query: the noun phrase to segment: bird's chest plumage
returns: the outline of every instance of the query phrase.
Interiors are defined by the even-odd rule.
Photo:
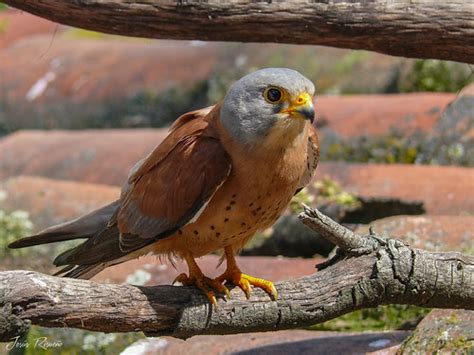
[[[196,220],[180,229],[174,236],[157,244],[158,252],[172,252],[176,250],[185,250],[197,257],[230,245],[239,250],[257,231],[272,225],[279,216],[283,213],[295,192],[301,179],[307,168],[307,136],[302,136],[299,144],[294,144],[272,156],[261,157],[257,156],[244,156],[240,154],[232,158],[233,166],[231,174],[210,200]]]

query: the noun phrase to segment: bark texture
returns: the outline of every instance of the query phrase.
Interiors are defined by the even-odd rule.
[[[392,303],[417,305],[429,307],[474,309],[474,257],[455,252],[435,253],[410,248],[400,241],[382,238],[374,233],[367,236],[360,236],[338,224],[316,210],[306,209],[300,217],[304,223],[317,230],[339,246],[339,252],[330,260],[319,266],[319,271],[310,276],[277,284],[279,299],[272,302],[263,291],[254,289],[250,300],[246,300],[240,289],[232,289],[230,301],[219,300],[218,309],[214,309],[200,291],[192,287],[159,286],[151,287],[103,284],[82,280],[60,278],[29,271],[12,271],[0,272],[0,340],[6,341],[26,331],[31,324],[49,327],[72,327],[107,332],[142,331],[151,336],[168,335],[184,338],[199,334],[226,334],[244,332],[286,329],[305,326],[325,321],[357,309]]]
[[[355,1],[321,0],[305,2],[295,0],[282,2],[264,1],[226,1],[212,0],[208,1],[112,0],[3,0],[6,4],[60,23],[107,33],[150,38],[185,39],[217,41],[265,42],[324,45],[344,48],[363,49],[399,56],[443,59],[474,63],[474,3],[470,0],[435,1],[387,0],[363,0]]]

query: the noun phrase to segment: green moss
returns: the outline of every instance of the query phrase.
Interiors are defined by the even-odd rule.
[[[308,188],[304,188],[297,194],[293,197],[290,203],[290,209],[293,214],[297,214],[303,211],[302,204],[311,205],[314,201],[318,206],[333,204],[343,207],[352,208],[357,207],[360,202],[356,196],[348,192],[343,190],[340,184],[326,175],[323,179],[317,180],[312,187],[316,190],[313,195]]]
[[[436,92],[457,92],[473,80],[472,71],[468,69],[468,66],[460,63],[446,61],[426,59],[428,60],[417,60],[407,75],[399,85],[400,92],[417,92],[421,91]]]
[[[456,313],[452,313],[451,316],[446,319],[447,324],[454,325],[456,325],[460,323],[460,321],[459,317]]]
[[[335,136],[329,137],[323,141],[323,146],[321,150],[321,160],[328,160],[339,161],[362,162],[387,163],[391,164],[395,163],[412,164],[416,162],[420,154],[423,144],[426,140],[422,133],[416,133],[412,135],[405,135],[398,131],[394,130],[384,135],[369,137],[363,136],[344,140]]]
[[[418,131],[411,134],[404,133],[394,128],[385,134],[371,137],[363,136],[346,139],[341,138],[334,134],[327,134],[322,142],[321,153],[321,160],[334,161],[361,162],[383,163],[390,164],[398,163],[403,164],[423,164],[474,166],[474,138],[465,135],[470,129],[458,129],[454,127],[449,127],[439,124],[430,135]],[[463,116],[463,120],[468,120],[467,116]],[[448,117],[442,120],[448,121]]]
[[[315,197],[311,194],[307,188],[304,188],[294,196],[293,197],[290,203],[289,207],[291,211],[293,214],[297,214],[303,211],[302,203],[303,204],[309,205],[313,202],[314,198]]]
[[[9,23],[8,19],[0,19],[0,34],[1,34],[7,30]],[[1,12],[1,7],[0,10]]]
[[[415,329],[411,336],[404,341],[398,353],[402,354],[418,352],[421,348],[425,353],[431,353],[436,354],[440,353],[465,354],[474,354],[474,340],[472,337],[472,328],[470,323],[467,319],[463,321],[455,313],[448,317],[438,317],[432,320],[428,323],[426,322]]]
[[[318,180],[312,185],[316,190],[316,201],[318,205],[336,204],[337,205],[352,208],[357,207],[360,202],[356,196],[342,189],[341,185],[336,181],[327,176],[320,180]]]
[[[89,39],[100,39],[104,38],[105,34],[99,32],[77,28],[71,28],[66,31],[65,36],[70,37],[68,38]]]
[[[65,31],[66,32],[62,35],[70,39],[76,39],[81,40],[79,39],[92,40],[110,40],[110,39],[114,40],[138,42],[145,42],[147,43],[152,41],[151,39],[143,38],[131,37],[116,35],[105,33],[88,30],[79,28],[70,28]]]
[[[474,256],[474,247],[469,247],[465,248],[462,252],[465,254],[472,255]]]
[[[459,336],[451,341],[451,345],[453,350],[455,349],[456,350],[451,353],[462,354],[470,354],[472,355],[474,352],[474,339],[468,339],[463,336]]]
[[[7,9],[8,8],[6,4],[0,3],[0,11],[3,11]]]
[[[311,329],[316,330],[345,331],[387,330],[400,329],[413,329],[418,323],[429,311],[428,309],[407,305],[385,305],[370,309],[358,310],[344,315],[335,319],[319,324],[312,326]]]

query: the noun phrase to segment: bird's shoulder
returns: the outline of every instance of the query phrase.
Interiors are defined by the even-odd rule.
[[[215,116],[218,114],[216,106],[210,106],[202,109],[186,113],[179,117],[170,128],[168,135],[164,139],[148,156],[137,163],[130,172],[128,179],[128,184],[132,183],[148,172],[170,155],[170,153],[178,146],[180,142],[193,140],[197,140],[209,138],[219,141],[218,133],[215,128]]]
[[[193,111],[186,113],[182,115],[174,122],[170,128],[171,133],[176,130],[184,126],[191,124],[191,125],[200,122],[208,122],[210,118],[209,115],[217,105],[208,106],[208,107]]]

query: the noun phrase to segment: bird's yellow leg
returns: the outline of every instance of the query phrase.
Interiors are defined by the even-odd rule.
[[[226,294],[229,298],[230,296],[229,290],[223,285],[222,281],[220,282],[216,279],[212,279],[205,276],[202,272],[192,256],[187,254],[184,258],[188,266],[189,272],[189,276],[184,273],[177,276],[173,282],[174,283],[179,282],[184,285],[188,286],[192,285],[200,289],[206,295],[209,300],[213,305],[217,306],[217,303],[214,291],[218,291],[219,293]]]
[[[232,247],[229,246],[224,248],[227,262],[227,266],[226,270],[223,274],[215,279],[220,282],[228,281],[241,288],[244,292],[248,300],[251,292],[250,285],[261,288],[265,291],[275,300],[278,298],[278,294],[274,284],[270,281],[259,278],[256,278],[242,273],[238,266],[237,266]]]

